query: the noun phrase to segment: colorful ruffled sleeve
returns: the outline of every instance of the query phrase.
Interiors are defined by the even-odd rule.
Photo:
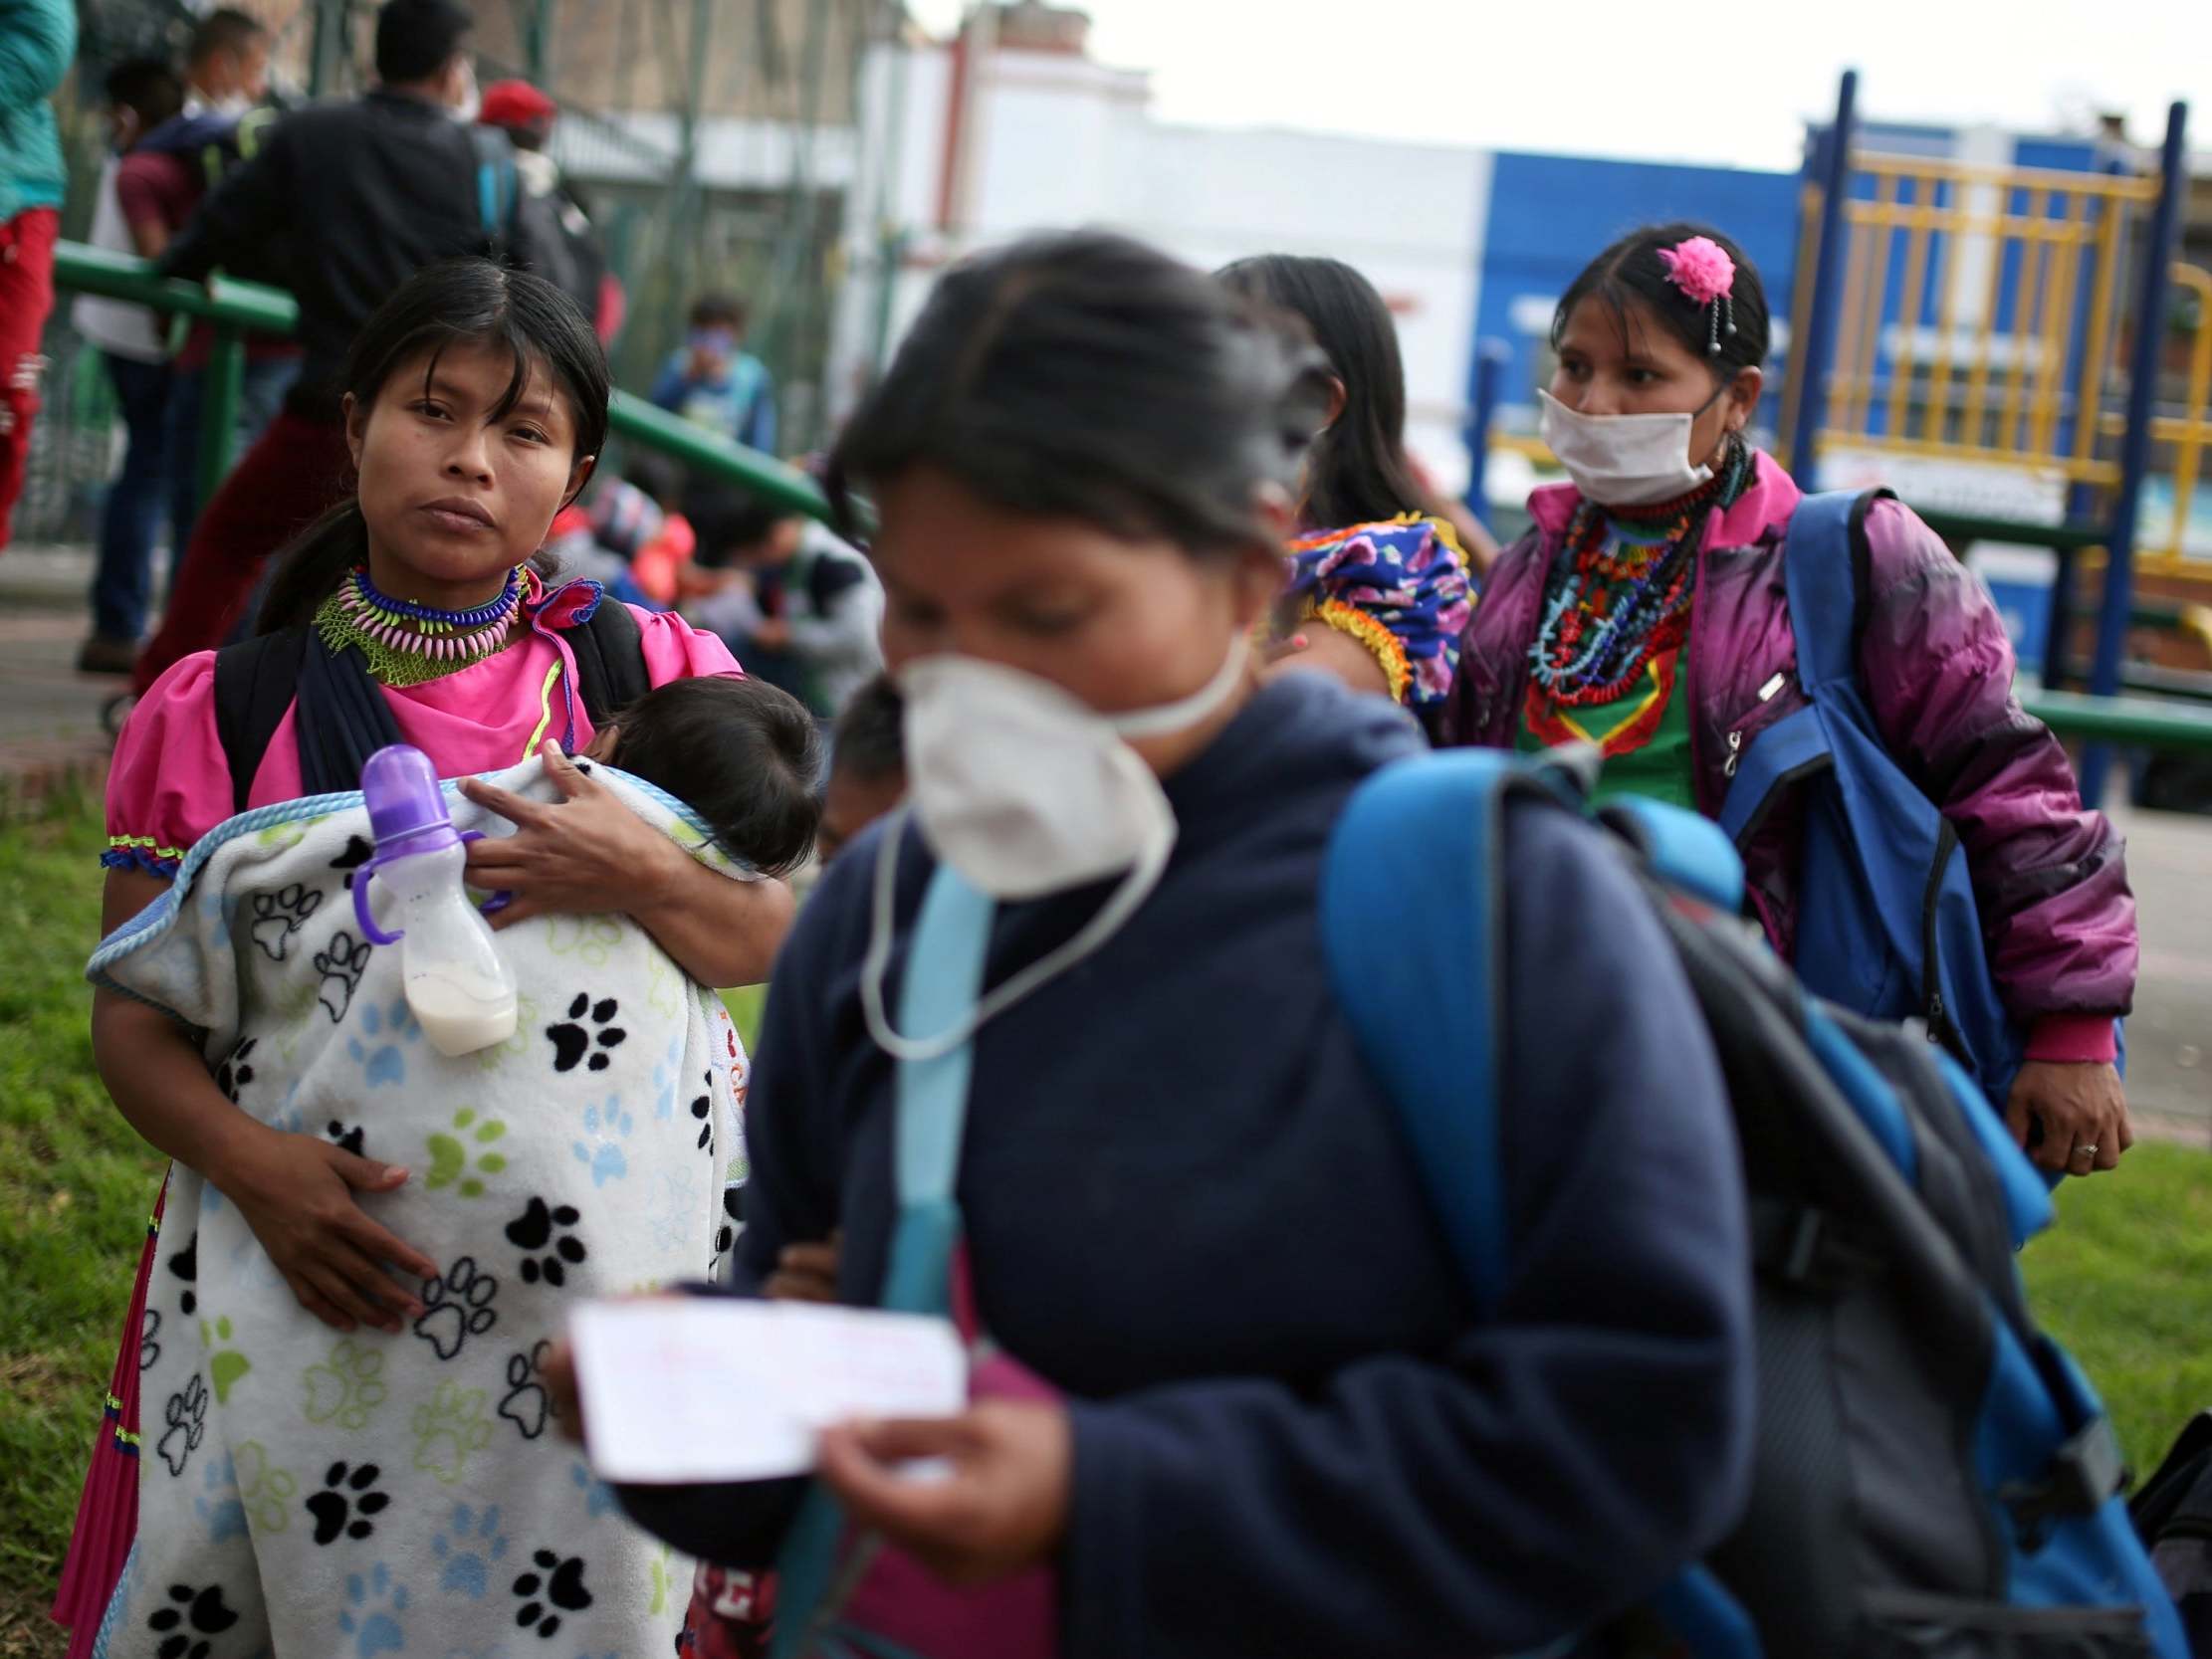
[[[106,867],[136,869],[169,879],[195,840],[232,814],[232,785],[215,719],[213,652],[201,652],[183,658],[169,668],[139,700],[120,732],[110,769],[106,798],[109,844],[102,861]]]
[[[1440,704],[1449,693],[1457,669],[1460,637],[1472,614],[1474,592],[1465,557],[1448,524],[1410,514],[1401,518],[1312,533],[1290,542],[1292,570],[1288,593],[1300,618],[1317,620],[1357,638],[1374,652],[1398,701],[1416,709]]]

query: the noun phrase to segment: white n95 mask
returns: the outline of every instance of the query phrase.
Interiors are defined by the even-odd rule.
[[[1694,490],[1713,476],[1709,466],[1688,464],[1688,447],[1695,416],[1686,413],[1592,416],[1575,411],[1539,388],[1542,437],[1584,498],[1600,506],[1642,506],[1668,501]]]
[[[1214,679],[1189,698],[1144,710],[1102,715],[1049,681],[999,664],[954,654],[917,659],[898,673],[911,811],[932,851],[972,886],[999,901],[1026,901],[1128,872],[1126,878],[1076,936],[995,988],[953,1030],[915,1039],[895,1032],[886,1014],[883,987],[892,941],[900,825],[889,826],[878,847],[870,940],[862,975],[864,1011],[872,1038],[895,1057],[918,1061],[951,1051],[993,1016],[1103,945],[1157,887],[1176,841],[1177,821],[1158,778],[1127,740],[1187,730],[1220,710],[1242,683],[1249,645],[1238,634]]]

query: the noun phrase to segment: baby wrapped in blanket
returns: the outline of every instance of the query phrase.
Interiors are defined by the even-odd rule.
[[[553,1428],[539,1368],[571,1299],[637,1291],[716,1270],[734,1241],[746,1057],[720,997],[689,979],[641,928],[620,915],[532,917],[498,935],[522,1008],[509,1041],[454,1060],[438,1054],[402,995],[399,949],[361,936],[348,889],[373,847],[361,797],[342,794],[258,809],[226,822],[194,847],[169,894],[103,943],[89,970],[96,983],[157,1005],[197,1030],[221,1090],[260,1121],[410,1169],[404,1186],[358,1199],[369,1216],[440,1264],[400,1333],[335,1331],[302,1309],[236,1208],[191,1169],[173,1168],[140,1333],[138,1531],[94,1651],[154,1659],[399,1653],[658,1656],[672,1651],[689,1588],[689,1565],[630,1525]],[[735,880],[755,874],[726,851],[752,838],[759,868],[793,863],[811,823],[772,800],[739,806],[729,747],[696,742],[703,722],[727,724],[768,688],[696,679],[660,689],[602,732],[593,747],[707,799],[705,815],[645,778],[601,766],[593,774],[632,811]],[[554,797],[541,759],[489,780],[529,800]],[[446,786],[456,827],[498,835],[507,825]]]

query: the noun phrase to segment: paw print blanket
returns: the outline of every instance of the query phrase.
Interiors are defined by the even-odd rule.
[[[620,916],[533,918],[498,935],[520,987],[522,1018],[510,1042],[457,1060],[436,1053],[403,999],[398,947],[361,937],[348,887],[372,848],[359,795],[316,797],[235,817],[195,845],[169,895],[103,944],[89,971],[95,982],[158,1005],[196,1030],[221,1090],[260,1121],[410,1169],[404,1188],[358,1200],[377,1220],[442,1265],[418,1293],[427,1310],[396,1336],[368,1330],[342,1335],[302,1310],[234,1206],[188,1169],[173,1169],[139,1332],[138,1526],[94,1651],[117,1659],[249,1659],[270,1653],[376,1659],[381,1653],[656,1659],[674,1650],[691,1567],[627,1522],[552,1422],[539,1368],[569,1301],[714,1273],[732,1241],[724,1189],[744,1174],[739,1125],[746,1060],[720,999],[689,980],[643,931]],[[602,767],[598,776],[641,816],[711,863],[719,860],[685,807],[640,781]],[[536,800],[553,798],[536,758],[495,780]],[[447,786],[458,827],[507,830]]]

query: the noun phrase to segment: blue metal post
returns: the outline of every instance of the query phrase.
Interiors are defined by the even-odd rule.
[[[2041,678],[2046,689],[2064,690],[2073,677],[2073,651],[2078,551],[2070,546],[2056,549],[2057,564],[2052,587]],[[2074,412],[2075,430],[2061,433],[2062,448],[2072,444],[2082,422],[2091,423],[2092,453],[2098,441],[2097,425],[2101,415],[2105,365],[2068,362],[2062,383],[2076,386],[2086,379],[2095,390]],[[2078,483],[2069,488],[2064,505],[2065,521],[2071,524],[2091,519],[2096,487]],[[2094,296],[2094,284],[2080,284],[2071,336],[2086,354]],[[2108,176],[2124,175],[2129,163],[2114,154],[2099,171]],[[2109,197],[2100,204],[2100,213],[2123,213],[2124,206]],[[2024,188],[2008,192],[2003,211],[2015,212],[2011,195],[2026,195]],[[1968,437],[1979,442],[1978,433]]]
[[[1856,136],[1857,71],[1846,70],[1841,79],[1835,118],[1819,160],[1821,198],[1815,274],[1807,318],[1791,318],[1793,342],[1790,354],[1794,412],[1791,424],[1791,466],[1797,482],[1808,494],[1818,488],[1818,436],[1826,421],[1828,369],[1834,353],[1841,306],[1843,205],[1850,185],[1850,162]]]
[[[1469,419],[1462,435],[1468,454],[1468,481],[1464,501],[1476,518],[1487,528],[1494,528],[1486,486],[1486,477],[1489,435],[1501,394],[1504,375],[1514,357],[1508,344],[1495,338],[1478,339],[1474,352],[1472,397]]]
[[[2132,600],[2132,565],[2140,490],[2147,469],[2158,368],[2165,330],[2165,302],[2178,227],[2180,202],[2188,181],[2185,143],[2187,104],[2177,101],[2170,107],[2161,158],[2161,188],[2141,251],[2142,265],[2119,465],[2118,495],[2111,520],[2096,648],[2089,685],[2091,695],[2109,697],[2118,691]],[[2111,758],[2106,745],[2093,744],[2086,752],[2081,774],[2082,794],[2087,805],[2101,804]]]

